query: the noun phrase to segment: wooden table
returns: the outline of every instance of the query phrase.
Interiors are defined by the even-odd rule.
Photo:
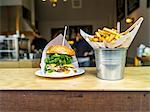
[[[102,111],[103,112],[108,112],[112,111],[117,112],[119,111],[124,112],[150,112],[150,67],[126,67],[125,70],[124,79],[116,81],[110,81],[102,80],[96,77],[96,68],[86,68],[86,73],[80,76],[63,79],[54,79],[37,77],[34,73],[39,69],[28,68],[16,69],[0,69],[0,90],[1,88],[0,95],[0,112],[18,111],[22,111],[26,112],[30,111],[37,112],[41,112],[45,111],[50,112],[98,112]]]
[[[32,59],[34,60],[26,59],[28,60],[24,59],[20,59],[19,61],[11,61],[13,60],[7,61],[0,61],[0,68],[35,68],[40,67],[40,59]]]

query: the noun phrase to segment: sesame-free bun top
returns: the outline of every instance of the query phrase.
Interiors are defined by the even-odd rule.
[[[72,49],[66,46],[58,45],[53,45],[55,46],[51,46],[47,49],[46,54],[55,54],[53,53],[62,54],[66,54],[72,56],[76,55],[75,54],[75,51]]]

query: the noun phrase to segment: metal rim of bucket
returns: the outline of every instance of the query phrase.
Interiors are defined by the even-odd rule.
[[[112,48],[114,49],[110,48],[98,48],[93,50],[103,50],[110,51],[123,50],[127,50],[127,48]]]

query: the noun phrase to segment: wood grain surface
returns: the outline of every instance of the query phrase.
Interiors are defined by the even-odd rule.
[[[32,60],[26,60],[12,61],[1,61],[0,64],[0,68],[39,68],[40,66],[40,59],[34,59]]]
[[[122,92],[101,92],[97,91],[93,92],[77,91],[66,91],[68,92],[62,91],[0,91],[0,112],[150,112],[150,92]]]
[[[35,76],[35,72],[40,69],[31,68],[5,69],[0,69],[0,90],[67,90],[71,91],[69,90],[77,91],[75,90],[82,91],[150,91],[150,67],[129,67],[125,68],[124,79],[115,81],[108,81],[100,79],[96,77],[96,68],[95,67],[91,68],[83,68],[87,71],[85,73],[79,76],[75,77],[59,79],[42,78],[37,76]]]

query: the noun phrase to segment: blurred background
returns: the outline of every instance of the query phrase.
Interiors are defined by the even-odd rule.
[[[79,30],[81,29],[90,34],[94,34],[97,29],[105,27],[112,28],[117,28],[117,23],[120,24],[120,28],[121,32],[125,31],[129,27],[140,17],[142,16],[144,17],[144,21],[136,37],[130,47],[128,51],[127,56],[126,66],[143,66],[150,65],[150,0],[0,0],[0,68],[18,68],[25,67],[30,68],[39,67],[41,55],[45,45],[54,38],[61,33],[63,34],[64,26],[67,25],[68,27],[66,38],[68,42],[76,52],[76,53],[80,66],[95,66],[95,61],[94,54],[93,50],[88,44],[80,35]]]

